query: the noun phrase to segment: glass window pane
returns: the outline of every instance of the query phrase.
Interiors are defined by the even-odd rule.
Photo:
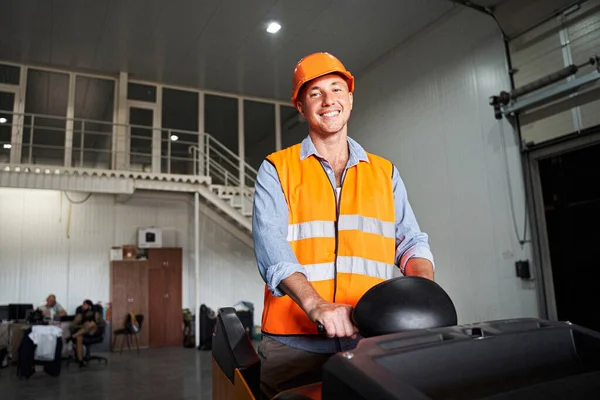
[[[130,117],[130,166],[132,170],[150,172],[152,168],[152,163],[153,111],[148,109],[144,109],[131,107],[129,115]]]
[[[132,100],[143,101],[152,103],[156,103],[156,88],[155,86],[133,83],[128,83],[128,99]]]
[[[205,95],[205,132],[210,134],[218,142],[211,142],[210,155],[211,168],[210,169],[210,175],[213,179],[213,184],[224,184],[225,180],[225,173],[231,176],[239,177],[238,138],[238,99],[212,95]],[[220,164],[221,168],[215,167]]]
[[[73,136],[72,165],[90,168],[98,168],[109,169],[111,165],[113,122],[115,86],[114,80],[77,76],[76,80],[74,112],[75,118]]]
[[[199,106],[198,93],[194,92],[178,90],[164,87],[162,99],[162,127],[166,129],[171,129],[198,132],[198,108]]]
[[[0,64],[0,83],[15,85],[19,85],[20,81],[20,67]]]
[[[14,93],[6,92],[0,92],[0,162],[9,162],[10,156],[11,146],[12,127],[14,104],[15,97]]]
[[[67,106],[68,102],[69,78],[68,74],[28,69],[25,108],[26,115],[23,135],[22,162],[27,163],[47,165],[64,165],[64,152]]]
[[[162,125],[161,156],[161,171],[174,174],[193,174],[193,156],[189,149],[192,146],[198,147],[198,125],[199,101],[197,92],[184,91],[170,88],[164,88],[162,95]]]
[[[96,78],[81,76],[76,76],[75,105],[74,114],[75,118],[88,120],[113,122],[114,107],[115,87],[116,82],[113,80]]]
[[[308,126],[305,120],[294,107],[286,106],[281,106],[281,119],[281,134],[282,148],[286,148],[299,143],[308,135]]]
[[[244,100],[244,107],[245,160],[253,169],[258,169],[260,165],[267,155],[275,151],[275,105],[268,103]]]
[[[12,113],[14,109],[14,103],[15,97],[14,93],[10,92],[0,92],[0,110],[5,111],[11,112]]]

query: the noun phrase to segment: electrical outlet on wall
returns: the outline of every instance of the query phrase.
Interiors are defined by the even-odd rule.
[[[516,273],[517,277],[518,277],[522,279],[527,280],[531,279],[531,274],[529,262],[528,260],[519,260],[515,262]]]

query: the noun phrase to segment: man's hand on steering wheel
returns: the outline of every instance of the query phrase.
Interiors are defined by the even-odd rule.
[[[322,324],[326,332],[326,335],[331,338],[338,337],[349,337],[353,339],[357,338],[358,329],[353,323],[351,319],[352,306],[343,304],[339,304],[322,301],[313,307],[308,313],[309,318],[314,322]]]

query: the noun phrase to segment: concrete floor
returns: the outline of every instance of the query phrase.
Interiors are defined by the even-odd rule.
[[[97,400],[103,399],[122,400],[144,399],[155,400],[211,399],[211,352],[178,347],[174,348],[141,350],[139,354],[135,351],[124,351],[122,356],[117,353],[96,353],[109,358],[108,366],[96,361],[91,362],[87,368],[81,369],[73,362],[67,369],[67,363],[63,362],[61,376],[55,377],[48,375],[38,366],[37,371],[29,380],[18,380],[15,364],[0,370],[0,399],[7,400],[68,400],[72,399]]]

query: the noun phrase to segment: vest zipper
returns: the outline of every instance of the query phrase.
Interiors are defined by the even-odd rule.
[[[336,192],[336,188],[334,188],[334,198],[336,205],[336,210],[335,233],[335,251],[334,274],[334,285],[333,304],[336,300],[337,284],[337,264],[338,258],[339,236],[339,229],[338,224],[340,212],[342,195],[342,191],[343,185],[345,178],[345,171],[344,171],[340,185],[339,201]]]
[[[338,222],[339,218],[342,192],[343,185],[345,178],[345,171],[344,171],[340,185],[340,189],[339,202],[337,197],[336,188],[337,190],[335,183],[333,186],[334,203],[336,207],[336,218],[334,222],[335,236],[335,248],[334,255],[335,253],[334,270],[334,290],[332,302],[335,303],[336,298],[337,286],[337,261],[338,257],[339,237]],[[329,177],[325,168],[321,162],[319,162],[322,167],[324,172],[329,180]]]

